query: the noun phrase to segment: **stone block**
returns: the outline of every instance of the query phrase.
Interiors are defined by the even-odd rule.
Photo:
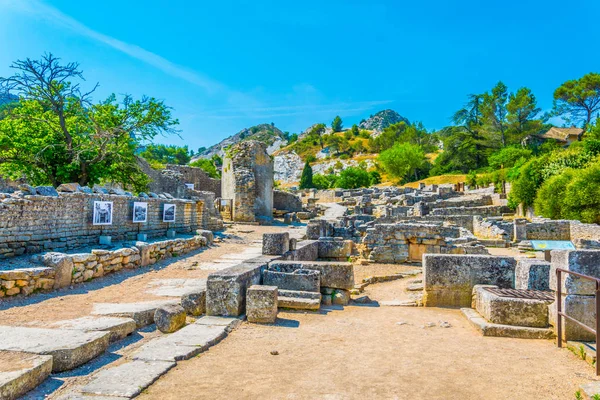
[[[565,295],[562,300],[562,312],[595,330],[595,319],[596,315],[595,296]],[[589,332],[578,325],[563,318],[563,339],[571,341],[595,341],[595,335]],[[556,329],[557,325],[557,311],[556,302],[549,305],[549,316],[550,324]]]
[[[263,284],[274,286],[282,289],[289,290],[305,291],[318,292],[320,287],[320,271],[303,269],[299,266],[287,265],[278,265],[270,267],[263,272]]]
[[[346,262],[322,261],[274,261],[269,264],[269,268],[299,268],[311,270],[315,270],[320,272],[320,285],[325,287],[350,290],[354,287],[354,275],[353,264]]]
[[[520,289],[537,290],[546,291],[550,290],[549,284],[550,278],[550,270],[551,266],[550,263],[539,259],[518,259],[515,272],[515,288]]]
[[[341,289],[336,289],[332,296],[332,304],[345,306],[349,304],[350,299],[350,295],[349,291]]]
[[[288,251],[289,251],[289,232],[284,232],[282,233],[267,233],[263,234],[262,254],[269,255],[282,255]]]
[[[423,259],[423,270],[424,294],[423,301],[425,306],[460,307],[469,307],[471,303],[472,291],[474,286],[479,284],[496,285],[502,288],[513,288],[516,264],[516,260],[512,257],[479,255],[452,255],[424,254]]]
[[[278,304],[278,289],[276,286],[254,285],[247,289],[246,315],[249,322],[258,323],[275,323],[277,318]]]
[[[71,284],[73,269],[73,261],[70,256],[60,253],[54,253],[52,252],[44,254],[42,261],[46,267],[52,268],[55,272],[55,278],[54,287],[56,289],[70,286]]]
[[[40,384],[50,375],[52,367],[52,356],[46,355],[40,355],[9,351],[0,351],[0,399],[7,400],[17,399]]]
[[[600,250],[553,250],[551,254],[550,289],[556,291],[558,287],[557,282],[556,269],[559,268],[597,278],[600,278]],[[595,282],[566,273],[562,273],[562,292],[566,294],[587,295],[595,295]]]
[[[180,329],[185,325],[186,317],[186,313],[183,307],[179,305],[174,304],[170,305],[162,306],[156,309],[154,316],[154,322],[159,330],[164,333],[172,333]]]
[[[75,183],[66,183],[58,186],[56,190],[59,192],[73,193],[77,192],[81,192],[81,188],[79,184]]]
[[[214,240],[214,234],[212,231],[208,230],[198,230],[197,229],[196,234],[204,237],[205,239],[206,237],[207,244],[208,246],[212,245],[212,244]]]
[[[207,315],[225,316],[239,316],[245,312],[245,301],[247,287],[260,283],[261,279],[262,273],[267,267],[266,263],[242,263],[222,270],[209,275],[207,281],[206,306],[206,311]]]
[[[187,313],[194,316],[198,316],[206,312],[206,289],[189,292],[185,294],[181,297],[181,304]]]
[[[477,285],[474,287],[475,297],[475,309],[488,321],[495,324],[541,328],[546,328],[548,325],[548,307],[549,301],[508,297],[501,297],[487,290],[485,285]]]
[[[318,257],[321,259],[327,259],[346,260],[352,255],[353,245],[352,240],[338,240],[331,238],[320,238],[319,240]]]
[[[314,261],[318,259],[318,240],[304,240],[296,243],[296,249],[290,249],[290,251],[283,255],[282,259],[286,260],[297,261]],[[294,239],[290,239],[290,243],[291,241]]]
[[[35,188],[35,189],[38,195],[45,196],[57,197],[59,196],[58,191],[52,186],[39,186]]]

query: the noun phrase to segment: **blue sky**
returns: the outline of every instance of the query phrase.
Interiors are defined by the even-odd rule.
[[[577,78],[588,72],[600,72],[597,23],[600,7],[598,0],[545,1],[509,0],[495,2],[434,0],[426,1],[230,1],[144,1],[0,0],[0,76],[10,75],[10,62],[27,57],[36,58],[47,50],[67,61],[78,61],[90,86],[99,81],[97,100],[111,93],[153,96],[165,100],[180,121],[181,137],[159,138],[160,142],[197,147],[211,145],[245,127],[272,121],[284,131],[299,132],[315,122],[329,122],[339,113],[347,127],[382,109],[391,108],[413,121],[422,121],[428,129],[438,129],[448,124],[450,115],[462,106],[468,94],[487,91],[500,79],[513,90],[526,85],[533,90],[543,110],[551,107],[553,90],[565,80]]]

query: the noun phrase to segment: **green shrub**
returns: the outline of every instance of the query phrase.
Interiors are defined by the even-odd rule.
[[[537,193],[534,203],[534,208],[536,213],[544,217],[555,219],[560,219],[565,213],[564,198],[568,183],[575,177],[575,170],[569,169],[560,174],[552,177],[542,184]]]
[[[352,189],[364,187],[368,187],[370,184],[370,177],[369,173],[365,170],[361,169],[357,167],[348,167],[340,173],[338,178],[335,182],[335,187],[345,189]]]
[[[213,159],[198,159],[190,164],[191,166],[200,168],[206,172],[209,176],[210,177],[214,179],[220,179],[220,174],[214,163]]]

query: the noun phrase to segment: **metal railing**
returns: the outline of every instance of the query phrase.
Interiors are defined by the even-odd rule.
[[[557,343],[559,348],[562,347],[562,317],[578,325],[584,329],[596,335],[596,357],[598,354],[598,346],[600,343],[600,320],[598,317],[598,313],[600,309],[600,279],[559,268],[556,269],[557,279]],[[594,329],[571,317],[562,312],[562,282],[561,277],[562,272],[595,282],[595,307],[596,305],[595,329]],[[595,364],[596,368],[596,376],[600,375],[600,362],[597,360]]]

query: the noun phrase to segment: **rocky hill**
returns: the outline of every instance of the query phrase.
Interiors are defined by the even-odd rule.
[[[388,109],[379,112],[373,115],[369,118],[360,122],[359,127],[361,129],[370,130],[378,133],[382,132],[385,128],[389,126],[400,122],[404,122],[410,124],[409,120],[399,114],[393,110]]]
[[[237,143],[248,140],[257,140],[266,143],[268,146],[267,152],[271,154],[287,144],[287,139],[285,134],[278,128],[271,124],[261,124],[248,128],[246,128],[231,136],[225,139],[219,143],[210,147],[203,152],[195,156],[192,160],[193,161],[200,158],[210,158],[215,155],[223,156],[226,148]]]
[[[19,100],[18,96],[14,95],[13,95],[9,93],[9,94],[6,95],[0,94],[0,106],[4,104],[12,102],[17,101]]]

